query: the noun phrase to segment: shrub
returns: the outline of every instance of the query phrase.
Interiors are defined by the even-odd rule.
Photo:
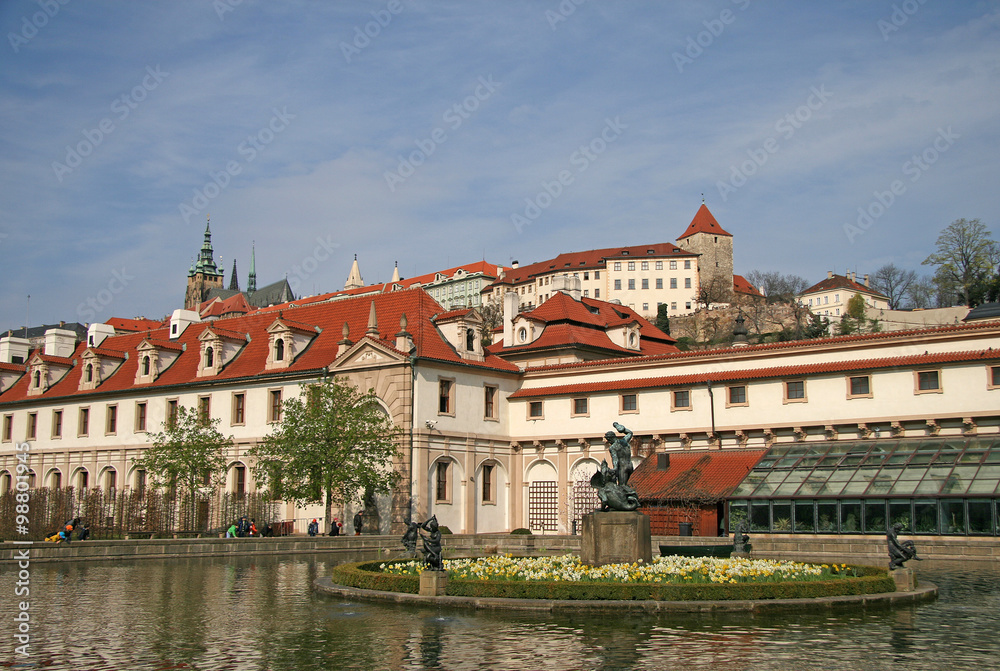
[[[443,526],[439,526],[439,530],[442,535],[450,535],[454,533],[448,528],[450,527],[445,526],[441,525]]]
[[[516,528],[509,533],[512,535],[532,535],[531,529],[523,528]]]

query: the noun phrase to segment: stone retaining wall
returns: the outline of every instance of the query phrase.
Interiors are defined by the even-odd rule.
[[[399,536],[360,536],[322,537],[290,536],[292,537],[227,539],[212,538],[115,540],[111,541],[74,541],[71,545],[36,542],[31,545],[16,545],[10,541],[0,544],[0,563],[12,563],[19,551],[30,547],[31,561],[105,561],[110,560],[235,555],[282,555],[316,553],[330,553],[343,561],[403,557]],[[750,536],[755,557],[811,561],[839,561],[880,565],[888,561],[885,538],[881,536],[858,536],[758,534]],[[447,535],[442,538],[446,557],[487,555],[499,552],[521,555],[580,553],[580,536],[482,534],[478,535]],[[982,561],[1000,561],[1000,537],[913,537],[904,535],[903,539],[914,539],[920,557],[926,559]],[[690,546],[727,543],[728,539],[705,537],[653,536],[653,555],[659,555],[658,544]]]

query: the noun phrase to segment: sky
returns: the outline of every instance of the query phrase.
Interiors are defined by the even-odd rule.
[[[250,0],[143,2],[6,0],[0,11],[0,327],[144,316],[157,319],[183,306],[187,271],[201,247],[207,216],[227,287],[235,258],[244,290],[253,244],[259,286],[287,277],[299,296],[342,289],[356,254],[365,283],[389,281],[395,263],[404,278],[477,261],[532,263],[569,251],[675,241],[703,202],[734,239],[736,273],[775,270],[818,282],[830,271],[868,273],[887,263],[929,274],[922,264],[941,230],[957,218],[979,219],[1000,239],[1000,2],[913,0],[814,3],[748,0],[599,2],[592,0],[257,2]]]

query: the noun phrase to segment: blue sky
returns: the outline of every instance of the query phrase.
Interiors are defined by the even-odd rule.
[[[0,2],[0,266],[0,328],[18,327],[24,322],[29,293],[31,324],[167,314],[182,305],[187,271],[201,244],[206,215],[211,214],[214,248],[228,276],[235,256],[243,289],[254,240],[259,284],[288,276],[300,295],[341,289],[356,253],[366,282],[387,281],[397,260],[404,277],[483,259],[502,264],[543,260],[564,251],[671,241],[686,228],[703,198],[722,226],[735,236],[735,271],[776,270],[819,281],[827,270],[869,272],[888,262],[919,271],[940,230],[956,218],[980,218],[1000,239],[1000,3],[927,0],[820,3],[719,0],[713,2],[475,1],[274,2],[94,2],[46,0]]]

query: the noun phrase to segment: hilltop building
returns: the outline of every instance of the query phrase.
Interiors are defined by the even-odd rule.
[[[848,302],[858,293],[864,298],[866,309],[880,310],[889,308],[889,298],[869,287],[869,276],[865,275],[862,283],[857,282],[855,273],[849,272],[845,275],[838,275],[828,270],[827,278],[802,291],[797,298],[800,305],[809,307],[814,314],[830,317],[833,321],[837,321],[846,314]]]

